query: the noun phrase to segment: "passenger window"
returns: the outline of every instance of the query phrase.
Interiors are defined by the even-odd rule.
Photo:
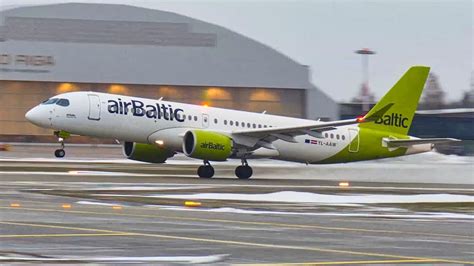
[[[218,119],[216,117],[214,120],[215,125],[216,124],[218,123]]]
[[[232,120],[229,122],[232,127],[233,125],[233,121]]]
[[[251,124],[249,123],[247,123],[247,127],[250,128],[251,128]]]
[[[342,140],[345,140],[345,135],[342,135]]]
[[[262,128],[262,125],[260,124],[259,123],[258,128]]]
[[[256,128],[256,124],[251,125],[254,127],[252,128]]]
[[[70,105],[69,100],[67,99],[61,99],[55,104],[66,107]]]
[[[267,128],[267,125],[264,125],[264,128]]]
[[[239,122],[237,121],[235,122],[236,126],[239,126]]]
[[[192,120],[192,116],[190,115],[188,115],[188,120],[191,121]]]
[[[224,120],[224,125],[227,125],[227,120]]]
[[[245,127],[245,122],[241,122],[242,127]]]
[[[325,133],[325,138],[328,138],[328,133]]]
[[[334,134],[331,133],[330,136],[331,140],[332,139],[334,138]]]
[[[198,121],[198,117],[196,116],[194,116],[194,121]]]
[[[339,134],[337,134],[336,137],[337,140],[341,139],[340,138]]]

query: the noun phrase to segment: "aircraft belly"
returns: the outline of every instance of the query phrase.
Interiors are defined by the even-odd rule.
[[[316,163],[320,161],[324,160],[336,154],[346,147],[344,143],[332,141],[328,139],[317,139],[306,135],[307,136],[300,136],[296,138],[299,143],[290,143],[282,140],[278,140],[273,143],[275,147],[276,147],[280,154],[277,159],[306,163]]]

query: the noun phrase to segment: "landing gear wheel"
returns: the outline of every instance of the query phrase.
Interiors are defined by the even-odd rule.
[[[55,131],[54,134],[58,139],[59,144],[60,142],[61,148],[56,150],[55,149],[54,155],[55,153],[55,157],[59,158],[63,158],[65,155],[66,154],[64,148],[65,148],[64,139],[64,138],[60,136],[60,131]]]
[[[65,155],[65,150],[63,149],[59,149],[55,150],[55,153],[54,153],[57,158],[63,158]]]
[[[208,163],[210,162],[205,162],[205,165],[200,166],[198,169],[197,173],[200,178],[211,178],[213,177],[215,172],[213,167]]]
[[[250,166],[246,165],[240,165],[242,166],[238,166],[235,170],[235,175],[240,179],[248,179],[252,176],[253,172],[252,168]]]

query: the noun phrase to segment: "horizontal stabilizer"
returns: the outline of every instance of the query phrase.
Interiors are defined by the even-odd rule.
[[[390,148],[405,147],[409,147],[414,145],[425,144],[436,144],[452,142],[456,142],[460,141],[460,140],[452,138],[436,138],[414,139],[392,139],[384,138],[383,141],[386,145],[386,146]]]

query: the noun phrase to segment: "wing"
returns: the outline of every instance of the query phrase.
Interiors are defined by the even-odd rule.
[[[272,144],[272,142],[278,139],[293,143],[297,142],[294,137],[300,135],[309,135],[316,138],[324,138],[322,132],[333,130],[338,127],[342,126],[374,121],[383,116],[394,104],[390,103],[377,110],[373,110],[364,117],[344,120],[326,122],[314,121],[308,121],[308,123],[296,126],[271,128],[264,128],[245,130],[240,130],[232,132],[232,137],[237,144],[252,148],[264,147],[270,149],[276,149]]]
[[[231,133],[232,137],[236,143],[251,148],[264,147],[270,149],[276,149],[272,144],[273,141],[280,139],[288,142],[295,143],[298,141],[293,137],[300,135],[310,135],[316,138],[324,138],[322,132],[332,130],[340,126],[355,124],[364,122],[364,120],[360,118],[356,119],[352,119],[326,122],[315,122],[307,121],[311,123],[302,125],[289,127],[267,128],[263,128],[256,129],[235,131]]]
[[[436,138],[414,139],[392,139],[384,138],[383,141],[386,145],[387,147],[392,148],[405,147],[409,147],[414,145],[425,144],[438,144],[442,143],[457,142],[462,140],[450,138]]]

